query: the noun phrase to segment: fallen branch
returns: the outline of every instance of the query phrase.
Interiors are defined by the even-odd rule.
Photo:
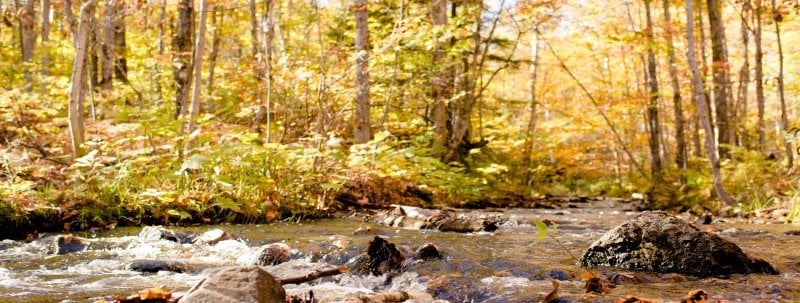
[[[293,277],[278,279],[278,282],[283,285],[290,284],[299,284],[315,280],[320,278],[338,275],[349,271],[349,268],[346,266],[341,266],[333,269],[323,270],[316,270],[312,272],[302,276]]]

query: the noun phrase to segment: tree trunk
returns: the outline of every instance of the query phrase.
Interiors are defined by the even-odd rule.
[[[225,11],[215,11],[212,15],[212,22],[214,26],[214,31],[212,37],[212,47],[209,60],[209,76],[207,82],[207,88],[210,96],[214,89],[213,83],[215,74],[216,61],[218,56],[219,49],[219,45],[221,40],[220,30],[221,32],[221,25],[224,24]]]
[[[432,121],[434,125],[434,149],[439,150],[444,149],[447,141],[447,117],[446,102],[450,97],[448,93],[448,84],[450,80],[448,76],[448,69],[444,65],[445,58],[444,41],[442,41],[442,29],[447,23],[447,0],[432,0],[430,7],[430,14],[435,33],[440,35],[434,38],[434,45],[432,57],[432,67],[436,70],[431,80],[433,105],[432,114]]]
[[[684,122],[680,84],[677,71],[676,63],[676,59],[673,41],[673,35],[674,33],[671,21],[669,0],[662,0],[662,4],[664,9],[664,19],[666,26],[666,36],[669,71],[672,87],[675,127],[676,151],[675,161],[679,170],[686,169],[687,159],[687,151],[684,126]],[[684,181],[682,177],[681,179],[682,183]]]
[[[87,57],[88,37],[90,29],[90,23],[92,22],[96,0],[89,0],[80,8],[80,20],[75,41],[75,56],[71,79],[71,85],[68,108],[68,115],[69,129],[73,159],[83,155],[82,145],[84,141],[83,101],[85,94],[85,81]]]
[[[173,76],[175,83],[176,98],[175,107],[175,118],[185,116],[187,112],[187,102],[191,85],[192,70],[191,66],[192,46],[192,38],[194,29],[193,0],[180,0],[178,7],[178,23],[175,35],[172,42],[172,46],[174,55],[173,62]]]
[[[759,2],[756,2],[756,6],[754,7],[755,21],[754,41],[755,47],[755,71],[756,97],[758,116],[757,124],[758,150],[764,151],[766,146],[765,127],[764,114],[765,116],[765,103],[763,71],[762,31],[762,7]]]
[[[649,90],[649,102],[647,111],[647,115],[649,127],[649,141],[652,164],[651,169],[651,175],[655,183],[660,182],[662,169],[660,153],[660,144],[659,140],[660,136],[659,111],[659,91],[656,66],[655,55],[653,48],[654,41],[653,36],[653,29],[650,4],[652,0],[644,0],[646,16],[647,28],[645,31],[648,45],[647,56],[647,79]]]
[[[42,22],[42,35],[41,39],[42,49],[42,61],[41,72],[42,76],[49,76],[50,54],[49,55],[50,48],[48,45],[49,41],[50,29],[50,19],[51,5],[50,0],[41,0]],[[40,84],[41,88],[41,94],[44,95],[47,91],[47,87],[46,82],[43,78]],[[1,7],[0,11],[2,11]]]
[[[21,50],[24,72],[25,85],[23,89],[27,92],[31,92],[33,88],[33,73],[27,66],[32,63],[36,39],[35,22],[35,13],[36,1],[28,0],[22,5],[18,15],[21,37]]]
[[[354,133],[356,143],[365,143],[370,140],[370,96],[369,73],[369,49],[367,17],[367,0],[355,0],[352,10],[355,14],[356,31],[355,38],[356,64],[356,105]]]
[[[772,6],[773,20],[775,25],[776,39],[778,48],[779,62],[779,72],[777,80],[781,114],[780,117],[780,126],[784,133],[788,132],[789,129],[785,97],[784,88],[784,57],[781,36],[780,24],[783,20],[783,16],[776,8],[776,0],[772,0]],[[786,138],[786,136],[782,136],[784,141],[785,155],[787,163],[786,164],[787,168],[793,168],[793,151],[790,143]]]
[[[166,0],[162,0],[160,6],[160,10],[159,25],[158,24],[159,31],[158,50],[159,58],[163,56],[165,49],[165,45],[164,38],[165,34],[166,12]],[[156,64],[154,68],[156,73],[156,84],[157,98],[156,102],[159,107],[163,104],[163,92],[161,82],[161,71]]]
[[[258,32],[258,28],[257,9],[255,0],[249,0],[249,8],[251,23],[251,33],[252,45],[251,53],[254,57],[259,53]]]
[[[126,26],[124,20],[124,14],[117,13],[113,23],[114,27],[114,40],[115,44],[112,46],[115,54],[115,61],[113,61],[114,67],[114,76],[119,82],[128,83],[127,74],[128,73],[127,62],[125,54],[126,46]],[[116,12],[120,12],[124,10],[124,0],[115,0],[117,4]]]
[[[120,0],[106,0],[105,6],[105,10],[103,18],[103,41],[100,48],[101,52],[101,71],[99,84],[103,90],[108,90],[112,89],[112,82],[114,70],[114,62],[116,61],[115,40],[115,24]]]
[[[272,97],[272,82],[273,78],[272,67],[274,32],[274,26],[275,22],[274,17],[274,0],[269,0],[267,4],[266,19],[266,29],[263,30],[264,34],[264,50],[265,72],[264,78],[266,85],[264,103],[261,108],[266,111],[265,142],[268,143],[271,141]]]
[[[748,146],[747,133],[746,129],[747,113],[748,92],[750,79],[749,42],[749,32],[746,15],[752,12],[749,1],[745,1],[742,5],[741,28],[743,51],[743,63],[739,73],[738,104],[734,110],[739,112],[739,121],[735,121],[736,127],[734,137],[738,146]]]
[[[723,20],[721,13],[721,4],[720,0],[707,0],[707,8],[711,33],[712,53],[713,88],[716,119],[716,126],[718,133],[718,150],[720,158],[727,158],[729,155],[728,148],[722,145],[731,145],[730,115],[728,107],[729,66]]]
[[[207,0],[201,0],[200,5],[200,16],[198,30],[195,42],[194,53],[192,61],[192,66],[194,70],[194,85],[192,94],[191,105],[188,114],[188,118],[186,132],[189,136],[185,142],[184,151],[183,155],[188,155],[191,148],[192,138],[191,134],[196,130],[196,124],[195,120],[200,108],[202,83],[202,66],[206,26],[206,16],[208,11],[212,6],[208,5]]]
[[[707,105],[704,92],[703,85],[695,57],[694,50],[693,8],[693,0],[686,0],[686,9],[687,27],[686,31],[687,47],[687,57],[692,74],[692,79],[694,95],[697,104],[699,116],[705,132],[706,148],[711,165],[713,180],[715,191],[720,199],[727,205],[732,205],[733,201],[724,188],[720,171],[719,162],[716,153],[716,149],[714,139],[711,130],[711,124],[708,116]]]
[[[536,96],[536,84],[539,61],[539,36],[538,29],[533,30],[531,42],[531,57],[532,63],[530,67],[530,71],[531,81],[530,85],[529,108],[530,115],[525,136],[525,143],[524,147],[522,168],[523,172],[523,181],[525,185],[529,185],[531,182],[531,161],[532,153],[535,143],[535,138],[534,133],[537,120],[537,115],[536,108],[538,102]]]

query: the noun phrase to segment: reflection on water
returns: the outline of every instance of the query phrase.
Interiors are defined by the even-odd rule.
[[[357,227],[368,226],[388,236],[389,240],[409,252],[426,243],[434,243],[446,252],[445,260],[409,264],[404,273],[379,277],[360,277],[347,274],[323,279],[302,285],[287,285],[287,294],[302,294],[312,289],[316,296],[328,302],[340,301],[353,294],[399,290],[428,293],[447,301],[500,302],[534,301],[551,290],[551,279],[562,280],[559,293],[581,295],[584,289],[579,276],[586,271],[575,265],[575,258],[604,232],[636,213],[613,211],[607,208],[577,208],[565,210],[509,210],[498,214],[509,220],[493,233],[459,234],[425,230],[401,230],[344,219],[291,224],[215,226],[241,236],[242,242],[230,240],[213,245],[179,244],[165,240],[145,243],[136,238],[139,228],[122,228],[95,235],[80,235],[93,238],[92,249],[79,253],[57,256],[47,254],[46,243],[24,243],[4,240],[0,246],[0,302],[57,302],[65,300],[87,302],[114,294],[125,294],[161,284],[174,291],[185,291],[204,276],[206,269],[236,264],[238,258],[261,245],[277,242],[287,243],[293,250],[293,261],[267,268],[277,277],[297,276],[315,269],[345,264],[362,252],[373,235],[353,235]],[[704,288],[715,298],[748,302],[762,300],[800,301],[800,236],[783,235],[784,231],[798,226],[733,223],[713,224],[722,235],[738,244],[748,253],[766,259],[783,273],[778,276],[757,275],[702,279],[662,279],[656,274],[646,283],[627,282],[616,286],[606,298],[619,298],[629,294],[677,301],[691,289]],[[191,269],[186,273],[159,272],[155,274],[144,274],[126,270],[126,264],[132,260],[156,258],[185,261]],[[536,229],[529,223],[536,219],[547,219],[555,224],[548,230],[548,238],[535,241]],[[178,228],[183,231],[201,233],[214,227]]]

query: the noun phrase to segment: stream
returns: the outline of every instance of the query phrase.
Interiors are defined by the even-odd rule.
[[[213,245],[199,244],[181,244],[167,240],[143,241],[137,236],[141,228],[126,227],[103,232],[75,234],[93,240],[89,250],[63,255],[53,255],[42,241],[27,242],[6,240],[0,242],[0,302],[93,302],[161,285],[177,294],[187,290],[217,267],[235,265],[246,254],[265,244],[280,242],[292,248],[292,261],[265,268],[277,278],[301,275],[317,269],[324,269],[346,264],[365,250],[374,233],[353,233],[360,227],[367,227],[409,252],[426,243],[433,243],[445,251],[444,259],[410,264],[402,273],[382,276],[359,276],[348,273],[297,285],[284,285],[288,295],[302,295],[312,291],[319,302],[340,302],[355,295],[398,290],[428,294],[434,298],[451,302],[537,302],[552,290],[551,279],[560,280],[559,294],[578,298],[585,295],[581,275],[587,271],[576,265],[576,261],[587,247],[604,233],[637,213],[629,206],[610,201],[599,202],[557,209],[520,209],[459,211],[480,216],[501,217],[503,221],[495,232],[460,233],[392,228],[348,218],[298,223],[279,223],[267,225],[231,225],[169,228],[173,230],[200,234],[216,227],[239,236],[240,240],[226,240]],[[628,295],[678,302],[692,289],[705,289],[712,299],[746,302],[800,302],[800,236],[785,233],[800,227],[789,224],[757,224],[731,218],[700,226],[736,243],[748,254],[765,259],[780,271],[781,275],[738,275],[722,278],[696,278],[672,274],[636,273],[611,269],[594,269],[605,276],[614,276],[619,283],[606,294],[588,297],[597,302],[613,302]],[[162,259],[182,261],[188,269],[182,273],[171,272],[143,273],[126,269],[129,262],[138,259]],[[534,219],[551,223],[545,238],[538,239]]]

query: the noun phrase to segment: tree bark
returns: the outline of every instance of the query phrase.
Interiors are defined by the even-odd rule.
[[[757,112],[758,110],[757,130],[758,150],[764,151],[766,146],[765,127],[764,114],[765,116],[765,103],[763,71],[762,31],[762,16],[763,8],[758,0],[754,8],[755,22],[754,40],[755,48],[755,74],[756,92]]]
[[[115,44],[112,46],[115,54],[115,60],[113,61],[114,71],[114,78],[124,83],[128,83],[127,74],[128,72],[126,56],[125,55],[127,46],[126,45],[126,25],[124,21],[124,14],[122,14],[125,8],[124,0],[114,0],[117,2],[116,15],[114,19],[114,40]]]
[[[167,22],[166,15],[166,0],[162,0],[160,6],[160,13],[158,29],[159,29],[158,51],[159,57],[163,56],[165,49],[165,44],[164,40],[165,32],[165,23]],[[156,102],[159,107],[163,104],[163,92],[161,82],[161,71],[156,64],[155,70],[156,76],[156,84],[157,98]]]
[[[265,36],[263,40],[264,61],[265,65],[264,79],[266,86],[265,90],[264,103],[259,109],[266,111],[265,142],[268,143],[271,141],[272,95],[272,85],[273,75],[272,71],[274,32],[275,18],[274,11],[274,0],[268,0],[266,15],[266,27],[263,31]]]
[[[191,85],[192,71],[191,65],[192,47],[192,38],[194,29],[193,0],[180,0],[178,7],[178,23],[175,35],[173,39],[172,46],[174,55],[173,62],[173,76],[175,84],[176,98],[175,106],[176,106],[174,115],[176,118],[187,115],[187,102]]]
[[[370,140],[370,95],[369,72],[369,39],[367,23],[367,0],[355,0],[352,10],[355,14],[356,31],[355,38],[356,64],[356,105],[354,133],[356,143],[365,143]]]
[[[49,76],[50,74],[49,70],[50,62],[50,55],[49,53],[50,47],[48,46],[50,33],[50,19],[51,5],[50,0],[41,0],[42,22],[42,35],[41,39],[42,49],[42,61],[41,72],[42,76]],[[41,90],[41,94],[43,95],[47,92],[47,88],[46,81],[43,79],[40,84]],[[1,7],[0,11],[2,11]]]
[[[539,32],[537,28],[532,34],[531,45],[531,58],[530,75],[531,77],[529,103],[528,105],[530,114],[526,132],[522,166],[523,172],[523,181],[525,185],[529,185],[531,182],[531,161],[532,153],[535,143],[535,138],[534,133],[537,120],[537,114],[536,110],[538,102],[536,96],[536,84],[539,61]]]
[[[722,145],[731,145],[730,115],[728,105],[729,66],[723,20],[721,13],[721,4],[720,0],[707,0],[707,9],[709,17],[709,24],[711,32],[712,54],[712,58],[713,86],[717,133],[719,145],[717,146],[720,158],[726,158],[729,156],[728,148]]]
[[[213,85],[215,73],[216,62],[218,55],[219,50],[219,46],[221,39],[220,30],[221,32],[221,25],[224,24],[224,11],[215,11],[212,15],[212,23],[214,26],[214,31],[212,37],[212,47],[211,52],[209,56],[209,76],[207,82],[207,88],[210,95],[214,89]]]
[[[693,0],[686,0],[686,11],[687,27],[686,31],[687,49],[687,57],[692,74],[692,81],[695,100],[697,104],[699,116],[705,132],[706,148],[711,165],[713,180],[715,191],[720,199],[727,205],[732,205],[733,201],[724,188],[720,171],[719,160],[717,157],[715,143],[711,130],[711,124],[708,115],[707,106],[701,77],[697,65],[694,52],[694,45]]]
[[[444,27],[447,23],[447,0],[431,0],[430,13],[435,35],[434,40],[434,46],[432,56],[432,66],[435,70],[434,74],[431,80],[433,105],[432,112],[432,121],[434,125],[434,149],[439,150],[444,149],[447,141],[447,117],[446,102],[450,97],[448,93],[448,84],[450,80],[448,76],[448,70],[445,66],[445,57],[444,42],[442,39]]]
[[[653,34],[653,29],[650,4],[652,0],[644,0],[647,26],[645,33],[648,45],[647,54],[647,79],[649,90],[649,102],[647,110],[647,118],[649,126],[649,140],[651,161],[651,174],[654,184],[660,182],[662,167],[660,153],[660,135],[659,112],[659,91],[656,66],[655,55],[653,48],[654,43]]]
[[[85,81],[87,57],[88,37],[93,16],[96,0],[89,0],[80,8],[80,20],[75,41],[75,56],[71,79],[71,85],[68,108],[68,115],[69,129],[73,159],[83,155],[82,145],[84,141],[83,101],[85,94]]]
[[[115,20],[116,18],[120,0],[106,0],[103,21],[103,40],[100,48],[101,52],[101,71],[99,84],[103,90],[108,90],[112,89],[113,83],[112,83],[114,68],[114,62],[116,61],[115,40]]]
[[[21,37],[21,51],[23,64],[25,84],[24,89],[27,92],[31,92],[33,88],[33,73],[28,66],[32,63],[36,39],[35,22],[36,17],[35,14],[36,1],[28,0],[22,5],[18,15]]]
[[[784,88],[784,57],[781,36],[780,24],[783,20],[783,16],[777,9],[776,5],[777,0],[772,0],[772,7],[773,19],[775,27],[776,39],[778,49],[779,61],[779,72],[777,80],[778,84],[778,89],[780,104],[780,122],[781,130],[785,133],[787,133],[789,129]],[[782,136],[783,138],[785,151],[786,163],[787,168],[793,168],[793,151],[790,143],[786,138],[786,136]]]
[[[748,146],[747,134],[746,130],[747,112],[748,94],[750,78],[749,43],[749,31],[747,19],[747,14],[752,12],[749,0],[742,3],[741,28],[741,32],[743,49],[743,63],[739,73],[738,104],[734,110],[738,112],[739,121],[732,121],[736,124],[734,138],[738,146]]]
[[[676,58],[673,40],[673,36],[674,32],[671,21],[669,0],[662,0],[662,5],[664,9],[664,18],[666,29],[666,37],[669,71],[672,87],[675,127],[676,151],[675,161],[679,170],[686,169],[688,155],[687,154],[683,111],[682,104],[682,99],[680,89],[680,84],[676,64]],[[681,178],[682,183],[685,178]]]
[[[195,42],[194,53],[192,62],[192,66],[194,70],[194,85],[192,94],[191,105],[188,114],[186,133],[190,135],[185,142],[184,151],[184,155],[188,155],[190,151],[192,142],[191,135],[196,130],[196,124],[195,120],[200,108],[202,83],[202,66],[206,26],[206,16],[209,8],[213,6],[208,4],[207,0],[201,0],[200,5],[200,16],[198,30]]]

